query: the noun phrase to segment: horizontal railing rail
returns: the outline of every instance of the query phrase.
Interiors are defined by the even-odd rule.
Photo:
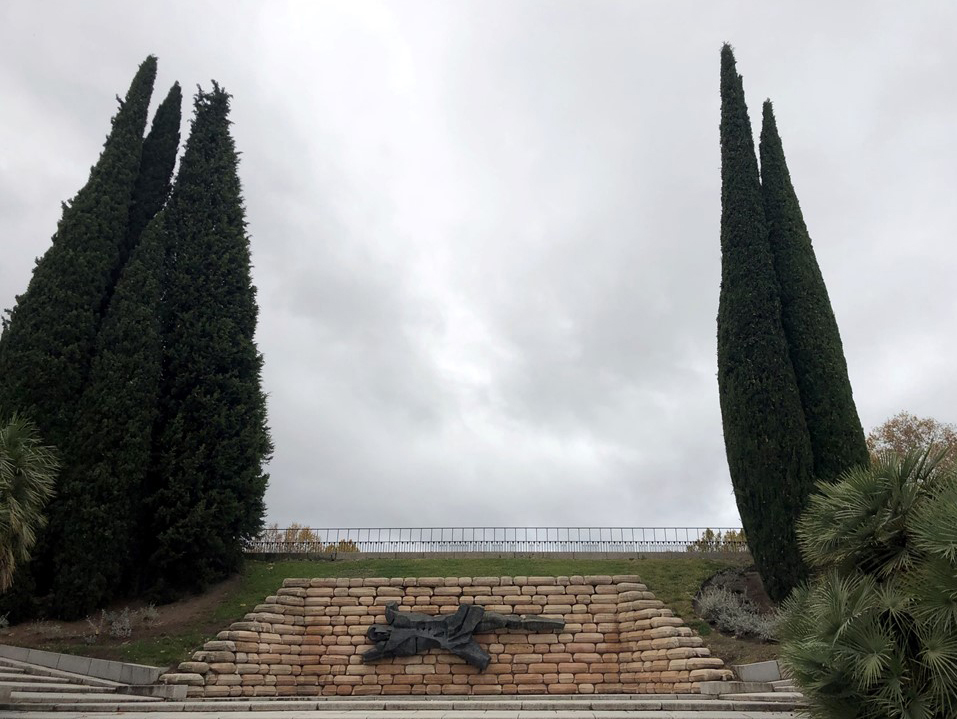
[[[247,546],[247,554],[379,553],[384,554],[417,553],[615,553],[693,552],[748,552],[743,531],[739,528],[633,527],[432,527],[410,528],[309,528],[296,525],[288,528],[270,528]]]

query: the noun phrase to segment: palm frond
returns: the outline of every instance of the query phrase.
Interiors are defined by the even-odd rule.
[[[938,558],[930,558],[919,569],[909,575],[906,580],[907,589],[915,599],[913,611],[914,616],[925,623],[936,626],[948,631],[957,631],[957,565],[953,562]]]
[[[934,496],[932,501],[926,503],[916,510],[911,522],[915,546],[923,552],[957,564],[957,481],[953,481]]]
[[[893,636],[884,628],[876,615],[872,613],[862,621],[857,623],[847,634],[846,639],[842,644],[842,650],[852,666],[854,683],[862,689],[868,690],[884,679],[897,649]]]
[[[35,426],[24,418],[14,415],[8,423],[0,426],[0,548],[0,592],[9,588],[17,562],[26,562],[37,537],[36,532],[47,522],[42,510],[52,496],[59,465],[56,453],[53,448],[42,445]]]
[[[929,675],[929,686],[951,693],[957,692],[957,636],[936,627],[922,626],[920,633],[920,649],[918,656]]]
[[[940,462],[942,453],[931,450],[903,455],[881,454],[870,466],[849,471],[837,482],[821,483],[798,527],[798,536],[806,561],[819,570],[816,577],[787,601],[783,610],[781,658],[808,698],[814,717],[865,719],[942,719],[957,716],[957,470]]]

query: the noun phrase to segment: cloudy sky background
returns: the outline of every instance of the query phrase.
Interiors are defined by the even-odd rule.
[[[726,39],[734,45],[757,135],[763,98],[772,97],[792,174],[839,322],[859,411],[867,430],[901,409],[957,422],[955,299],[957,188],[956,4],[949,2],[530,2],[519,0],[460,2],[55,2],[18,0],[0,5],[0,307],[11,307],[55,229],[61,204],[81,187],[102,145],[116,101],[148,52],[160,57],[154,106],[176,79],[188,94],[214,77],[231,92],[261,312],[259,330],[275,453],[267,499],[269,521],[325,526],[515,525],[736,526],[738,521],[724,454],[716,379],[716,317],[720,272],[719,49]]]

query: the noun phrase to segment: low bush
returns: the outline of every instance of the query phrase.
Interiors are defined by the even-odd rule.
[[[756,638],[766,641],[774,641],[777,637],[777,626],[779,618],[777,613],[762,613],[746,598],[721,586],[713,586],[702,591],[696,599],[696,608],[699,616],[714,626],[720,632],[740,638]]]
[[[127,638],[132,635],[133,623],[133,616],[128,607],[119,612],[112,611],[108,612],[104,611],[103,616],[107,625],[109,635],[118,638]]]
[[[87,616],[88,631],[83,637],[85,644],[95,644],[104,631],[111,637],[123,639],[131,637],[136,623],[140,622],[144,627],[151,627],[159,617],[159,613],[154,604],[150,604],[140,609],[133,611],[126,607],[119,611],[112,611],[102,610],[97,621]]]
[[[88,631],[83,636],[84,643],[88,645],[92,645],[96,643],[102,631],[104,620],[104,616],[102,612],[98,622],[94,622],[90,617],[85,618],[88,626]]]
[[[159,618],[159,613],[155,605],[151,603],[146,606],[141,608],[138,613],[141,621],[147,627],[153,626]]]
[[[359,551],[358,545],[352,540],[341,539],[338,543],[331,543],[327,545],[324,551],[328,553],[331,552],[341,552],[346,553]]]
[[[698,539],[686,546],[686,552],[748,552],[747,542],[743,529],[737,530],[730,529],[723,533],[720,530],[716,532],[707,527]]]

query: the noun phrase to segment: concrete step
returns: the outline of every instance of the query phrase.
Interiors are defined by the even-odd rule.
[[[776,660],[767,661],[740,665],[732,665],[732,669],[740,680],[745,681],[770,682],[782,679],[780,667]]]
[[[85,719],[114,719],[118,716],[128,719],[209,719],[213,717],[228,717],[232,719],[797,719],[798,714],[791,712],[771,712],[737,711],[715,713],[692,711],[666,712],[659,711],[643,712],[491,712],[471,711],[444,715],[440,712],[378,713],[359,712],[347,714],[337,712],[265,710],[210,713],[198,710],[162,711],[141,711],[142,707],[120,713],[109,709],[96,709],[88,706],[83,708],[81,716]],[[64,712],[44,711],[22,713],[32,719],[64,719]]]
[[[796,691],[798,690],[796,685],[792,679],[784,679],[780,680],[774,681],[771,683],[775,691]]]
[[[21,706],[27,702],[31,708],[41,708],[65,702],[86,706],[96,698],[123,702],[133,706],[144,701],[181,700],[186,698],[186,686],[157,684],[137,682],[153,678],[158,669],[149,667],[46,652],[33,652],[44,661],[66,667],[95,670],[129,677],[132,681],[128,683],[51,666],[34,664],[15,657],[0,655],[0,701]],[[8,653],[16,648],[0,645],[0,649]],[[107,695],[123,695],[114,699]]]
[[[0,671],[19,671],[36,676],[52,677],[64,681],[102,687],[117,687],[122,685],[118,682],[43,666],[32,664],[18,660],[0,656]]]
[[[64,681],[61,678],[31,674],[21,671],[8,671],[4,669],[0,669],[0,681],[22,681],[26,680],[42,682],[51,682],[55,683]]]
[[[593,702],[646,700],[709,699],[697,693],[663,693],[661,694],[614,694],[544,695],[540,694],[518,695],[501,694],[495,695],[454,696],[446,695],[388,695],[366,696],[322,696],[256,697],[193,699],[189,701],[294,701],[350,703],[373,703],[410,701],[423,702],[454,702],[475,704],[500,701],[526,703],[533,702]]]
[[[237,705],[254,704],[258,707],[281,707],[303,710],[340,711],[344,712],[365,711],[385,712],[408,711],[437,711],[448,712],[471,711],[560,711],[632,711],[636,710],[675,711],[698,709],[706,709],[710,711],[727,711],[744,704],[753,709],[770,703],[697,698],[676,700],[664,699],[655,700],[641,699],[622,701],[611,697],[596,699],[592,697],[579,700],[548,700],[528,701],[516,698],[497,701],[479,701],[448,698],[444,700],[422,700],[414,698],[398,700],[391,698],[376,701],[346,702],[331,699],[318,702],[314,699],[283,699],[279,698],[187,701],[187,704],[200,704],[205,707],[232,708]]]
[[[105,703],[112,704],[120,703],[127,704],[146,702],[162,702],[162,698],[133,695],[123,695],[121,700],[117,694],[101,692],[57,691],[32,691],[12,690],[10,699],[13,705],[31,703],[36,704],[55,705],[66,702],[73,704]]]
[[[146,712],[153,713],[184,712],[212,713],[232,716],[244,712],[284,712],[308,712],[309,716],[342,717],[349,719],[423,716],[432,718],[469,716],[488,719],[495,716],[540,715],[554,718],[575,715],[585,718],[604,717],[614,714],[650,716],[656,714],[672,717],[686,713],[711,719],[744,712],[749,716],[763,712],[780,716],[791,709],[785,702],[733,701],[713,699],[679,700],[634,700],[623,702],[619,700],[586,698],[580,701],[543,701],[531,702],[520,699],[501,701],[448,701],[424,700],[386,701],[286,700],[282,699],[262,700],[211,700],[176,702],[158,702],[148,705],[127,703],[114,697],[118,701],[86,702],[63,701],[30,707],[24,704],[17,706],[21,711],[38,710],[83,712],[85,717],[89,712]]]
[[[112,693],[116,690],[112,688],[104,688],[87,685],[61,682],[54,682],[34,681],[26,679],[18,681],[0,681],[0,687],[8,687],[11,691],[32,692],[55,692],[78,693]]]
[[[721,699],[733,701],[774,702],[795,703],[800,703],[804,701],[804,695],[798,692],[773,691],[769,692],[741,693],[721,695]]]
[[[131,685],[150,685],[158,683],[160,676],[165,672],[163,668],[102,659],[86,656],[60,653],[37,649],[0,644],[0,658],[60,671],[82,675],[89,678]]]
[[[444,711],[558,711],[626,711],[639,709],[646,710],[680,711],[686,709],[706,709],[710,711],[726,711],[745,704],[752,708],[759,704],[766,705],[770,702],[725,700],[721,699],[704,699],[700,698],[673,700],[651,700],[643,699],[624,701],[609,698],[605,700],[588,699],[580,701],[544,701],[530,702],[519,699],[493,702],[481,702],[456,700],[425,702],[412,699],[403,701],[388,700],[375,702],[347,703],[333,701],[319,702],[309,699],[268,699],[263,700],[251,699],[225,700],[231,704],[253,703],[259,708],[283,705],[295,705],[298,709],[313,708],[323,711]],[[219,700],[200,700],[204,705],[227,706]]]
[[[33,681],[28,679],[17,681],[0,681],[0,687],[6,687],[10,689],[14,692],[55,692],[78,693],[105,693],[110,692],[112,688],[103,688],[81,684],[37,681]]]
[[[773,684],[769,682],[741,681],[736,681],[709,681],[700,683],[700,690],[703,695],[721,695],[739,693],[768,692],[773,692],[774,688]]]

